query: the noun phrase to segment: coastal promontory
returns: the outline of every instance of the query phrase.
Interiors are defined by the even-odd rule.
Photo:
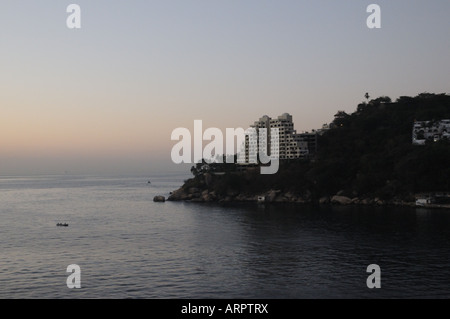
[[[450,95],[423,93],[413,97],[401,96],[394,102],[386,96],[358,104],[354,112],[349,114],[343,111],[337,112],[327,130],[317,132],[317,147],[314,154],[294,159],[281,160],[278,172],[272,175],[261,175],[257,165],[243,165],[227,163],[199,163],[192,167],[193,177],[189,179],[169,196],[168,201],[219,202],[287,202],[347,205],[352,204],[371,204],[376,205],[393,204],[408,205],[414,203],[418,194],[450,194],[450,132],[444,124],[438,131],[436,123],[450,119]],[[421,138],[421,143],[414,143],[414,138]]]

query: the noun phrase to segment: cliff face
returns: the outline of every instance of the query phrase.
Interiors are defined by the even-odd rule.
[[[392,103],[389,98],[383,97],[359,105],[354,113],[339,112],[331,124],[331,128],[318,138],[318,150],[314,159],[303,159],[287,161],[280,161],[280,167],[277,173],[272,175],[260,175],[258,169],[249,168],[244,171],[235,167],[222,165],[216,168],[224,174],[204,173],[196,169],[192,170],[196,175],[170,196],[168,200],[213,201],[248,201],[283,202],[348,204],[402,204],[414,202],[416,193],[450,192],[450,141],[445,139],[437,141],[428,141],[423,145],[412,145],[412,133],[415,120],[433,120],[450,119],[450,96],[443,94],[421,94],[416,97],[402,97]]]

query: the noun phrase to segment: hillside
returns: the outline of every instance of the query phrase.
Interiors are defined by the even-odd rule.
[[[199,174],[186,182],[181,189],[175,192],[169,199],[176,200],[183,199],[203,201],[218,200],[256,200],[258,195],[265,195],[275,201],[317,202],[321,199],[339,194],[360,202],[364,199],[371,201],[376,198],[381,202],[413,201],[416,193],[450,192],[450,140],[431,141],[422,146],[412,145],[412,128],[415,120],[431,120],[450,119],[450,96],[445,94],[434,94],[424,93],[414,97],[400,97],[393,103],[389,97],[381,97],[358,105],[353,113],[338,112],[331,124],[331,128],[318,138],[318,153],[314,159],[283,161],[277,174],[271,175],[261,175],[258,170],[248,170],[244,172],[236,172],[232,164],[227,166],[225,175]]]

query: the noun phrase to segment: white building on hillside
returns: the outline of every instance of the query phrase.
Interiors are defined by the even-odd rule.
[[[442,139],[450,139],[450,119],[443,119],[445,120],[433,121],[415,121],[413,126],[412,137],[412,143],[418,145],[424,145],[428,141],[436,142]]]

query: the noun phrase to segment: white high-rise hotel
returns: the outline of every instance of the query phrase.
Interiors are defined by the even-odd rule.
[[[275,119],[273,119],[265,115],[251,125],[251,128],[256,128],[257,132],[260,128],[267,129],[267,138],[266,143],[259,143],[259,146],[263,148],[267,155],[277,157],[281,160],[302,158],[307,156],[311,153],[315,153],[317,134],[313,133],[305,133],[297,134],[290,114],[285,113]],[[257,142],[250,139],[246,136],[245,146],[246,154],[246,163],[249,163],[249,158],[257,158],[256,154],[259,150]],[[271,128],[277,128],[279,133],[278,144],[278,149],[275,145],[271,145]],[[276,151],[277,149],[279,154],[270,154],[271,149]],[[277,139],[272,139],[276,142]]]

